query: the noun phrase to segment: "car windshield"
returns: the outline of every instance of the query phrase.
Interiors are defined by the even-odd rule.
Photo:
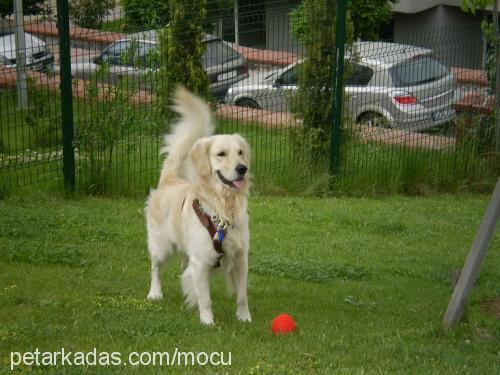
[[[203,56],[203,63],[204,67],[208,67],[217,65],[221,65],[235,59],[239,58],[240,56],[237,52],[219,40],[214,40],[206,43],[206,47]]]
[[[430,56],[418,56],[402,62],[394,66],[389,69],[391,76],[396,87],[413,86],[432,82],[444,77],[449,73],[448,69]]]

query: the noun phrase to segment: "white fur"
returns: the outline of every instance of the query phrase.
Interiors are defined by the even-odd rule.
[[[235,168],[239,165],[246,165],[249,169],[250,151],[247,143],[240,135],[212,135],[214,128],[209,108],[204,101],[180,87],[176,92],[174,108],[181,116],[169,135],[165,136],[165,152],[169,153],[164,163],[157,189],[151,192],[146,209],[148,244],[151,260],[151,286],[148,298],[155,300],[162,299],[161,274],[169,258],[177,251],[183,256],[182,288],[188,306],[198,306],[200,319],[203,324],[213,324],[214,320],[211,305],[209,280],[215,270],[213,267],[218,257],[207,229],[203,227],[192,207],[193,200],[198,199],[207,212],[216,212],[231,225],[223,242],[224,255],[221,262],[227,285],[236,292],[237,302],[237,318],[242,321],[251,321],[247,297],[247,286],[249,235],[247,207],[247,197],[250,183],[248,171],[243,178],[244,184],[239,188],[225,184],[219,177],[218,172],[228,181],[241,179]]]

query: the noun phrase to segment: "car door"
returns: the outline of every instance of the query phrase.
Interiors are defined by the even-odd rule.
[[[377,88],[369,86],[368,85],[374,75],[374,71],[369,67],[358,64],[353,64],[352,68],[345,81],[345,91],[347,102],[347,108],[351,118],[355,121],[360,114],[370,109],[377,96]]]
[[[265,107],[275,111],[290,111],[292,106],[292,101],[298,87],[298,75],[299,65],[295,65],[285,71],[274,81],[270,96],[266,98],[267,104]]]
[[[109,70],[109,83],[116,83],[121,78],[127,77],[133,79],[139,75],[139,68],[133,64],[134,56],[137,56],[137,42],[129,40],[125,41],[120,41],[113,44],[101,54],[101,59],[108,64]]]

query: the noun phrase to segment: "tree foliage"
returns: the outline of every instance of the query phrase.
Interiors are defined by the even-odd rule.
[[[87,28],[99,28],[109,11],[115,7],[115,0],[70,0],[69,5],[69,13],[71,18],[76,25]]]
[[[398,0],[350,0],[348,3],[348,10],[353,27],[353,37],[365,40],[373,40],[377,38],[381,26],[388,23],[392,16],[392,5]],[[291,27],[293,35],[301,44],[309,26],[314,27],[314,23],[308,24],[304,12],[306,5],[306,1],[304,1],[291,12]],[[331,4],[330,8],[335,10],[335,6]]]
[[[372,0],[368,1],[364,0],[348,0],[348,10],[354,26],[354,37],[364,40],[374,40],[378,38],[380,29],[381,26],[388,23],[392,17],[392,5],[398,1],[396,0]]]
[[[304,62],[299,65],[298,78],[299,82],[297,94],[292,103],[292,109],[303,121],[306,136],[310,138],[313,150],[318,156],[325,154],[328,143],[332,120],[332,107],[334,91],[332,85],[335,69],[335,41],[336,37],[335,26],[336,15],[335,10],[335,1],[329,0],[305,0],[302,4],[303,20],[305,28],[301,41],[307,50],[307,57]],[[348,20],[346,33],[348,45],[352,43],[352,25]]]
[[[494,49],[488,52],[486,59],[486,70],[489,86],[492,91],[495,90],[496,72],[496,64],[495,53]],[[462,0],[461,6],[462,10],[475,14],[477,10],[483,10],[488,6],[493,5],[495,0]],[[483,33],[487,41],[496,49],[499,43],[495,43],[495,31],[494,27],[493,22],[484,20],[481,25]]]
[[[208,77],[202,63],[202,57],[204,52],[203,35],[203,25],[206,19],[205,0],[171,0],[170,5],[171,22],[159,33],[159,46],[158,53],[161,67],[157,79],[157,93],[163,110],[168,109],[172,92],[177,84],[182,84],[189,90],[205,98],[210,96]]]
[[[131,31],[158,29],[164,27],[171,21],[171,9],[176,4],[170,4],[170,0],[121,0],[121,4],[125,14],[126,30]],[[226,17],[233,14],[234,0],[209,0],[205,2],[206,13],[203,25],[205,30],[211,30],[214,23],[218,21],[221,17]]]
[[[39,14],[43,9],[43,5],[45,0],[23,0],[23,13],[26,15],[32,15]],[[0,17],[5,17],[13,14],[14,10],[14,0],[0,0]]]
[[[146,30],[151,29],[157,29],[167,25],[170,20],[170,9],[168,0],[121,0],[120,3],[125,13],[126,29],[130,31]]]
[[[494,47],[487,51],[486,62],[486,71],[490,93],[495,93],[497,98],[500,88],[496,86],[497,69],[497,58],[500,41],[498,39],[494,25],[492,21],[483,20],[481,27],[484,35],[489,44]],[[488,153],[495,149],[498,154],[498,145],[495,138],[496,128],[496,119],[498,115],[498,111],[497,106],[495,106],[493,115],[486,120],[481,122],[476,139],[478,151]],[[475,14],[477,10],[484,10],[485,8],[494,4],[495,0],[462,0],[461,9]]]
[[[462,0],[461,5],[462,10],[470,12],[474,14],[478,10],[485,9],[486,7],[494,4],[495,0]]]

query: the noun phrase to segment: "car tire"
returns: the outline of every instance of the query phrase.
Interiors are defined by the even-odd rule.
[[[388,119],[387,118],[380,114],[375,112],[365,112],[358,117],[358,121],[356,121],[360,124],[366,125],[371,127],[386,128],[388,129],[392,127]]]
[[[242,107],[257,109],[260,109],[260,107],[256,101],[252,99],[246,98],[245,99],[241,99],[236,102],[236,105]]]

